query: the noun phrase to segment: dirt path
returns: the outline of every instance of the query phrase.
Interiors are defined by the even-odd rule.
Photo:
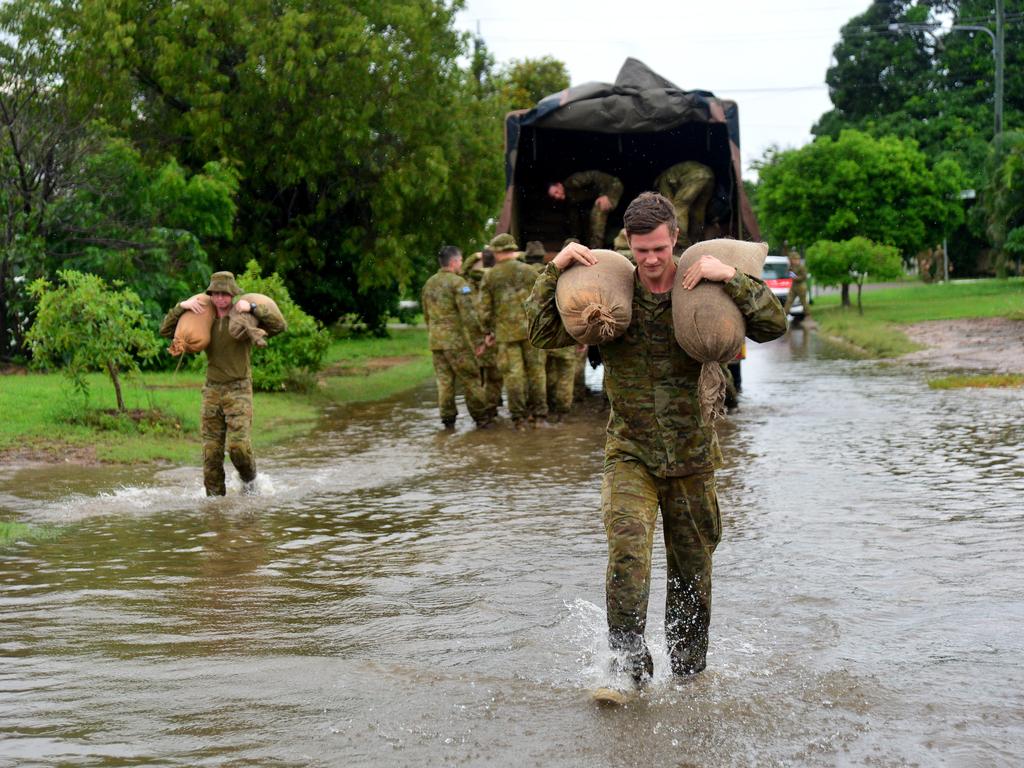
[[[996,317],[955,320],[929,321],[906,326],[904,330],[913,341],[927,345],[927,349],[905,355],[902,359],[945,369],[960,369],[1004,373],[1024,373],[1024,321]]]

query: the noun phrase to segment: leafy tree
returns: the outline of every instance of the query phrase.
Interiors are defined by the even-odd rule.
[[[268,391],[307,386],[312,375],[322,367],[323,360],[331,341],[330,334],[320,322],[303,311],[291,298],[283,281],[277,273],[263,278],[259,264],[254,260],[249,262],[245,272],[239,276],[238,282],[246,292],[261,293],[273,299],[284,316],[288,326],[287,331],[271,340],[267,347],[253,349],[253,388]]]
[[[158,354],[158,339],[148,326],[141,300],[135,292],[117,283],[110,287],[99,277],[70,270],[57,273],[62,284],[55,287],[44,279],[38,279],[29,288],[30,295],[38,301],[37,315],[27,338],[33,353],[34,365],[61,367],[77,390],[87,398],[89,390],[85,374],[90,371],[104,371],[110,376],[115,392],[118,410],[123,412],[125,408],[121,386],[121,375],[139,372],[138,359],[147,359]]]
[[[147,167],[138,152],[122,140],[110,140],[99,150],[81,160],[74,188],[48,206],[47,272],[51,274],[61,267],[96,274],[109,281],[119,280],[132,287],[142,298],[145,310],[152,320],[161,317],[165,307],[196,284],[206,282],[211,271],[205,246],[230,240],[236,209],[233,197],[237,189],[236,173],[219,162],[208,162],[200,173],[188,175],[173,158],[154,169]]]
[[[864,281],[869,276],[881,280],[892,279],[902,275],[902,262],[899,250],[895,247],[877,244],[866,238],[858,236],[842,241],[819,240],[806,250],[807,269],[814,275],[815,281],[825,285],[842,285],[842,306],[850,306],[849,287],[851,283],[857,286],[857,308],[862,315],[861,291]]]
[[[841,241],[860,236],[894,247],[908,256],[937,241],[962,221],[963,213],[957,194],[962,187],[962,173],[953,161],[945,157],[931,169],[913,141],[893,137],[873,138],[859,131],[843,131],[837,141],[825,136],[797,150],[787,150],[773,155],[759,168],[758,204],[773,236],[798,246],[823,240]]]
[[[989,167],[988,184],[983,197],[983,207],[986,214],[988,232],[996,250],[996,272],[999,277],[1005,277],[1007,273],[1007,255],[1020,258],[1021,235],[1024,224],[1024,132],[1013,131],[1002,134],[994,145]]]
[[[987,166],[993,132],[994,66],[991,38],[984,32],[948,29],[950,25],[982,25],[996,31],[995,10],[992,0],[901,0],[875,4],[843,27],[841,40],[834,49],[834,64],[826,73],[834,108],[822,116],[812,133],[837,138],[844,129],[854,128],[878,137],[888,135],[915,139],[932,164],[944,157],[953,158],[964,172],[964,186],[982,190],[988,186]],[[1018,23],[1024,11],[1024,0],[1005,0],[1005,61],[1004,128],[1020,127],[1024,118],[1024,25]],[[960,253],[967,249],[976,253],[985,246],[990,229],[979,205],[966,222],[966,229],[952,234]],[[939,24],[930,31],[888,28],[891,23]]]
[[[61,268],[93,273],[109,280],[122,280],[138,292],[154,325],[164,306],[192,285],[206,280],[210,272],[205,248],[213,241],[230,239],[235,212],[236,173],[222,163],[209,162],[197,173],[189,174],[175,161],[164,158],[149,165],[125,140],[113,138],[111,128],[97,120],[95,106],[83,103],[61,73],[65,49],[58,36],[48,35],[46,4],[16,2],[0,6],[0,31],[22,34],[13,41],[0,37],[0,198],[3,227],[0,231],[0,358],[14,356],[23,348],[32,302],[25,289],[37,278],[53,276]]]
[[[549,55],[536,59],[512,60],[502,71],[499,77],[501,85],[502,98],[508,109],[529,109],[546,96],[557,93],[569,87],[570,81],[565,63]]]
[[[121,0],[66,6],[58,0],[13,0],[46,9],[54,35],[65,42],[63,72],[83,102],[100,105],[105,118],[151,156],[171,152],[183,167],[195,173],[211,160],[227,158],[240,175],[236,237],[214,254],[222,266],[238,269],[256,256],[282,276],[296,300],[324,321],[355,310],[377,331],[403,289],[411,288],[442,242],[462,242],[479,237],[500,203],[502,191],[502,140],[497,99],[480,93],[479,82],[457,62],[467,52],[468,38],[454,31],[453,18],[460,5],[439,0],[361,0],[311,5],[303,0],[211,2],[207,0]]]

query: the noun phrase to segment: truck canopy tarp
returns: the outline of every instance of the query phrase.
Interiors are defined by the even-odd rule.
[[[733,210],[731,234],[736,237],[760,239],[760,231],[742,185],[738,112],[735,102],[722,100],[705,90],[684,91],[634,58],[626,58],[614,84],[588,82],[542,99],[534,108],[510,113],[506,119],[506,198],[496,231],[511,232],[518,237],[529,236],[518,220],[528,222],[527,230],[535,230],[544,200],[534,198],[535,193],[525,190],[517,195],[517,186],[542,184],[544,175],[554,179],[567,171],[600,168],[625,180],[627,196],[651,187],[656,173],[675,162],[691,158],[715,168],[721,190]],[[612,159],[608,141],[618,145]]]

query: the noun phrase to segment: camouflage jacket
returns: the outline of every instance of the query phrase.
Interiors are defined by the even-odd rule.
[[[485,331],[494,333],[497,342],[513,342],[527,339],[529,335],[527,319],[523,304],[530,292],[539,274],[534,268],[516,259],[509,259],[499,262],[489,269],[481,283],[480,306],[481,322]]]
[[[482,280],[488,269],[480,270],[463,267],[462,275],[469,285],[472,291],[473,303],[479,317],[479,308],[481,292],[480,289]],[[483,352],[478,358],[478,365],[482,368],[487,368],[496,367],[498,363],[497,358],[497,347],[493,345],[485,348]]]
[[[430,277],[422,288],[421,303],[424,319],[428,326],[429,345],[431,350],[457,349],[466,345],[472,349],[483,342],[483,334],[472,298],[472,289],[464,279],[455,273],[442,269]]]
[[[567,200],[574,202],[593,200],[603,195],[608,196],[613,208],[617,207],[623,192],[622,182],[614,176],[600,171],[593,170],[574,173],[565,179],[563,183]]]
[[[798,285],[807,281],[807,271],[805,266],[802,263],[795,266],[790,265],[789,272],[792,278],[794,285]]]
[[[721,456],[714,428],[703,421],[697,395],[697,386],[702,364],[687,355],[674,339],[670,293],[652,294],[635,277],[631,324],[623,336],[599,347],[605,366],[605,385],[611,405],[605,451],[606,461],[633,460],[643,463],[652,474],[661,477],[683,476],[712,470],[720,464]],[[747,334],[754,341],[766,341],[782,335],[788,326],[780,304],[763,282],[739,272],[723,286],[745,317]],[[531,343],[542,348],[559,347],[573,341],[561,321],[555,302],[555,290],[559,269],[550,263],[527,301]]]

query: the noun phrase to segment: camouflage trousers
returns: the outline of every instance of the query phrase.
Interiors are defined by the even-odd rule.
[[[502,399],[503,380],[499,369],[497,365],[483,365],[481,368],[484,385],[484,396],[488,417],[492,420],[496,419],[498,414],[498,409],[501,405]]]
[[[606,227],[609,213],[603,210],[595,203],[591,209],[590,214],[589,242],[588,244],[590,248],[604,248]]]
[[[688,174],[669,179],[659,179],[658,191],[672,201],[676,214],[679,230],[678,242],[681,247],[686,247],[702,238],[707,207],[714,192],[714,176],[711,169],[695,166]]]
[[[562,415],[570,411],[573,400],[577,357],[575,347],[568,347],[563,349],[549,350],[546,356],[546,392],[547,404],[549,413]]]
[[[659,507],[661,511],[667,564],[667,589],[665,619],[665,633],[673,673],[683,675],[699,672],[705,667],[711,607],[712,555],[721,537],[721,521],[713,472],[670,478],[654,477],[641,462],[618,460],[605,465],[602,487],[602,514],[608,540],[609,557],[606,575],[606,598],[610,645],[615,650],[650,658],[643,638],[650,590],[653,541]]]
[[[810,309],[808,301],[807,290],[804,282],[792,284],[788,292],[784,307],[785,312],[787,315],[798,297],[803,308],[805,315],[810,315]]]
[[[251,441],[251,432],[253,417],[253,400],[251,379],[221,384],[206,383],[202,391],[201,422],[201,434],[203,446],[204,484],[208,496],[226,495],[224,460],[225,448],[243,482],[250,482],[256,478],[256,467]]]
[[[546,419],[547,411],[545,362],[544,351],[533,346],[529,341],[525,340],[510,342],[498,342],[499,365],[508,397],[507,403],[511,416],[517,422],[532,417]]]
[[[442,421],[446,424],[452,424],[456,420],[457,412],[455,397],[457,384],[462,388],[470,415],[477,424],[489,421],[480,372],[474,352],[467,346],[454,349],[432,350],[433,364],[436,377],[439,410]]]

